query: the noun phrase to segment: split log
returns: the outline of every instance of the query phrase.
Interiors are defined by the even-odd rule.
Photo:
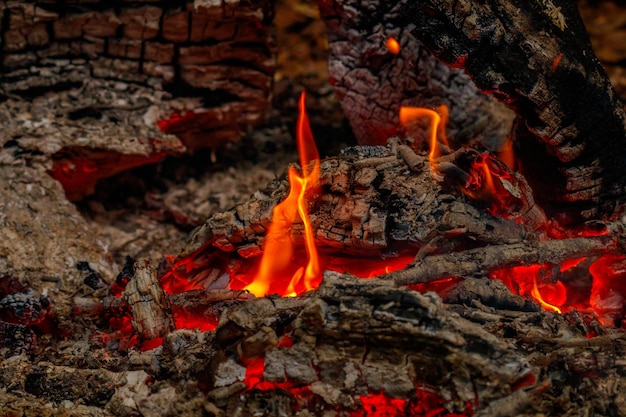
[[[329,48],[328,66],[331,83],[359,143],[363,145],[383,145],[390,136],[403,135],[405,131],[399,120],[399,110],[401,106],[414,106],[430,108],[446,105],[450,112],[450,122],[447,127],[448,137],[457,144],[479,141],[492,150],[497,150],[510,132],[513,114],[491,97],[481,94],[468,76],[458,69],[452,69],[443,64],[414,38],[402,14],[402,6],[409,1],[404,0],[391,3],[377,0],[369,0],[367,4],[354,0],[318,1],[321,14],[327,29]],[[400,51],[395,55],[385,45],[390,36],[400,43]]]
[[[625,115],[623,105],[593,52],[575,3],[567,1],[540,1],[478,2],[469,0],[457,2],[431,0],[426,2],[409,1],[402,10],[415,27],[412,32],[438,57],[450,65],[463,68],[481,90],[491,93],[516,111],[517,118],[515,138],[523,170],[542,205],[551,215],[569,223],[614,216],[622,211],[626,192],[624,151],[626,144]]]

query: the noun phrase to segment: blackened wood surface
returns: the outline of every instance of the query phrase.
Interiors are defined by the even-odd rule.
[[[626,188],[626,139],[623,106],[593,52],[574,2],[562,1],[451,1],[409,1],[403,10],[415,25],[413,32],[435,55],[450,65],[464,68],[480,89],[493,94],[514,109],[517,115],[516,141],[523,168],[538,197],[551,213],[568,222],[613,215],[623,201]]]
[[[399,121],[399,110],[401,105],[434,108],[440,105],[447,105],[450,111],[449,136],[457,143],[464,143],[478,139],[493,150],[498,148],[504,138],[510,131],[512,115],[506,108],[491,97],[481,94],[468,76],[458,69],[451,69],[439,61],[410,34],[412,28],[401,13],[401,7],[406,1],[389,2],[372,0],[365,3],[355,0],[330,0],[318,2],[323,19],[326,24],[329,44],[329,73],[334,90],[360,144],[384,144],[388,137],[405,133]],[[388,37],[396,38],[400,44],[400,51],[396,56],[387,49],[386,44]]]

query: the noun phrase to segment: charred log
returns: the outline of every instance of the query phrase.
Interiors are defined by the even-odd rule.
[[[273,3],[261,1],[243,4],[182,1],[178,2],[127,3],[120,7],[98,2],[50,2],[5,3],[0,7],[3,17],[1,33],[0,72],[2,83],[0,117],[5,127],[0,144],[16,145],[20,150],[43,154],[54,161],[50,170],[53,176],[63,183],[70,199],[79,199],[92,192],[96,181],[133,167],[158,161],[169,155],[180,155],[183,151],[204,147],[216,148],[228,142],[240,139],[247,130],[263,121],[269,106],[275,62],[274,40],[267,29],[273,15]]]
[[[446,67],[414,38],[401,11],[406,1],[395,2],[369,1],[366,6],[360,1],[318,1],[320,10],[327,29],[329,45],[329,72],[334,90],[360,144],[371,145],[380,145],[385,143],[388,137],[405,132],[399,121],[399,110],[401,106],[415,106],[431,108],[446,105],[450,110],[449,137],[457,144],[480,141],[492,150],[497,150],[511,129],[512,113],[491,97],[481,94],[471,80],[460,70]],[[399,41],[400,50],[396,55],[385,46],[389,36]]]
[[[451,66],[464,68],[481,90],[491,93],[516,111],[517,119],[515,132],[518,155],[522,162],[522,168],[543,206],[553,215],[568,223],[620,214],[626,192],[624,152],[626,141],[625,117],[623,105],[593,52],[575,3],[566,1],[456,2],[429,1],[407,3],[403,10],[415,27],[412,32],[438,57]]]

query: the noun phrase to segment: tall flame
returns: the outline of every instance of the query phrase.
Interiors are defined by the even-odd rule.
[[[306,251],[308,260],[307,265],[299,268],[293,273],[287,286],[282,295],[292,296],[313,289],[321,278],[321,271],[318,253],[315,246],[313,229],[308,214],[308,201],[307,197],[319,187],[320,160],[310,127],[305,107],[305,95],[303,91],[299,101],[299,115],[296,134],[298,151],[302,173],[298,173],[294,166],[289,167],[288,175],[290,190],[286,198],[273,209],[272,220],[267,232],[263,254],[259,270],[252,282],[244,288],[257,296],[263,296],[269,293],[272,284],[278,280],[285,279],[285,272],[293,262],[294,248],[291,233],[293,224],[299,217],[303,223]]]

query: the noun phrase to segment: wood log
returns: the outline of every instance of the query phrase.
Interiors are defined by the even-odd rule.
[[[566,1],[454,2],[433,0],[425,2],[408,2],[402,10],[415,27],[412,32],[438,57],[450,65],[464,69],[480,89],[494,95],[515,110],[517,117],[515,134],[518,153],[524,172],[544,208],[564,222],[579,222],[583,220],[613,216],[621,212],[626,193],[624,152],[626,136],[624,107],[593,52],[575,3]]]
[[[401,12],[406,0],[390,3],[377,0],[369,0],[366,5],[356,0],[318,1],[321,14],[327,29],[329,48],[328,66],[331,83],[359,143],[365,145],[383,145],[389,137],[406,133],[399,120],[399,110],[401,106],[414,106],[432,108],[445,105],[449,108],[450,122],[447,128],[448,135],[455,144],[464,144],[477,141],[496,151],[510,131],[513,114],[491,97],[480,93],[472,81],[460,69],[452,69],[444,65],[415,39]],[[396,55],[387,48],[386,43],[390,36],[400,43],[400,50]]]
[[[274,40],[267,27],[273,16],[273,3],[269,1],[215,3],[198,1],[134,3],[129,1],[115,7],[104,2],[56,1],[3,3],[0,8],[3,18],[1,33],[3,44],[0,53],[0,75],[2,82],[0,117],[5,127],[0,138],[0,144],[38,153],[42,152],[54,161],[48,167],[55,178],[62,182],[70,198],[77,200],[92,192],[97,180],[136,166],[156,162],[168,156],[203,147],[217,147],[240,138],[251,127],[263,121],[269,106],[275,62]]]

